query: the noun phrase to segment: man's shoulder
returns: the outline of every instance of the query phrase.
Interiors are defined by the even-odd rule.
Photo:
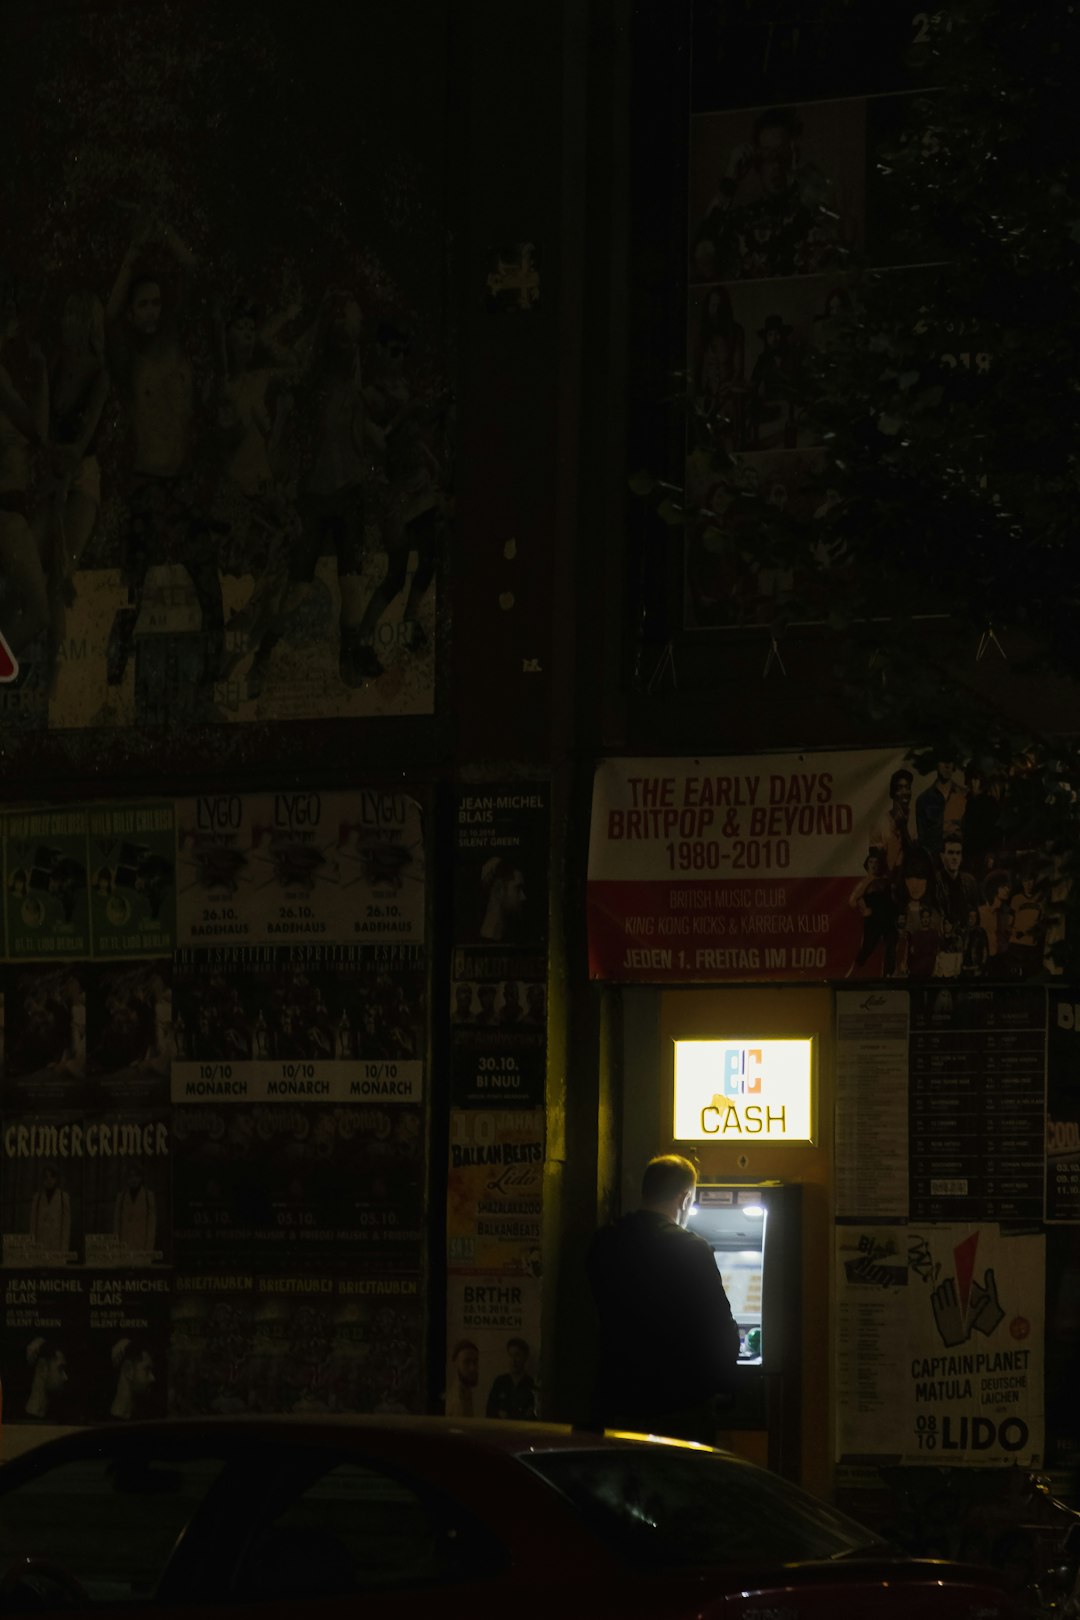
[[[624,1214],[597,1231],[591,1240],[590,1251],[594,1256],[649,1243],[661,1235],[666,1227],[678,1232],[674,1223],[652,1211],[638,1209]]]
[[[671,1236],[667,1240],[670,1246],[670,1253],[678,1255],[680,1259],[707,1259],[711,1264],[713,1257],[713,1251],[709,1242],[698,1233],[673,1224]]]

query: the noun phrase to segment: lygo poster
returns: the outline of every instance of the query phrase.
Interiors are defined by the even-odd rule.
[[[423,942],[425,915],[425,856],[421,805],[401,792],[369,788],[343,794],[293,790],[253,795],[204,795],[178,805],[179,942],[191,946],[232,943]]]
[[[1050,965],[1048,951],[1061,926],[1052,859],[1002,830],[1009,783],[971,764],[946,759],[921,775],[898,752],[854,751],[716,758],[621,758],[602,761],[594,780],[587,900],[591,976],[599,980],[660,983],[782,981],[842,979],[975,982],[1040,977]]]
[[[837,1297],[836,1368],[838,1459],[875,1455],[930,1466],[1003,1464],[1038,1467],[1043,1457],[1044,1236],[1030,1234],[1014,1235],[998,1225],[890,1226],[846,1224],[837,1228]]]

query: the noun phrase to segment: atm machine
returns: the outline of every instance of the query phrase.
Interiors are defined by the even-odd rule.
[[[799,1185],[777,1181],[727,1182],[700,1181],[689,1226],[710,1244],[741,1337],[734,1396],[719,1412],[719,1429],[730,1436],[731,1447],[793,1480],[799,1479],[801,1439],[800,1360],[802,1317],[802,1244]]]

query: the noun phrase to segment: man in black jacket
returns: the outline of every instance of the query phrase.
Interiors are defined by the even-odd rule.
[[[686,1227],[696,1190],[696,1170],[690,1161],[673,1153],[652,1158],[643,1176],[641,1208],[596,1234],[588,1254],[587,1271],[599,1318],[599,1361],[591,1417],[596,1427],[631,1429],[713,1444],[715,1436],[714,1396],[731,1392],[740,1338],[710,1245]]]

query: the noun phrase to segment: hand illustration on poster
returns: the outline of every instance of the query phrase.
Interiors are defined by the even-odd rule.
[[[1004,1318],[1005,1311],[999,1300],[993,1269],[987,1268],[981,1284],[974,1274],[974,1260],[979,1236],[977,1231],[954,1248],[955,1275],[946,1276],[933,1290],[930,1296],[935,1324],[943,1344],[950,1349],[968,1341],[974,1333],[990,1336]]]

